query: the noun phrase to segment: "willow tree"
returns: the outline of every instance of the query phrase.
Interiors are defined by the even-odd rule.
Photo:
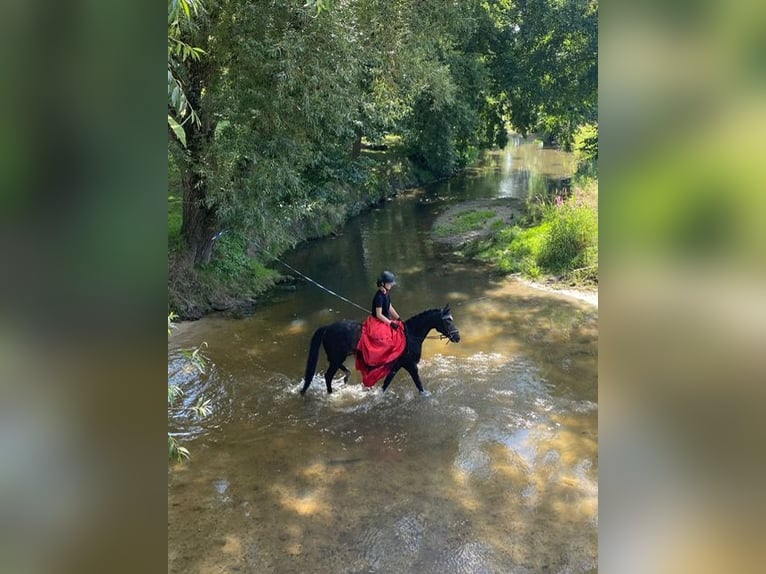
[[[413,159],[437,175],[445,176],[465,167],[477,159],[479,150],[505,144],[505,133],[502,109],[498,102],[493,78],[488,64],[486,34],[491,28],[484,2],[470,0],[461,2],[415,2],[410,16],[415,37],[419,38],[419,51],[430,63],[422,87],[418,92],[404,123],[404,137]]]
[[[283,246],[290,243],[291,224],[316,206],[334,201],[328,191],[350,182],[355,171],[353,151],[363,135],[375,138],[387,132],[401,132],[419,96],[429,92],[440,102],[453,102],[460,82],[453,78],[444,55],[459,34],[458,4],[433,0],[359,0],[352,2],[324,2],[308,8],[300,1],[272,1],[257,4],[243,0],[222,0],[212,3],[185,40],[205,51],[205,58],[185,60],[180,74],[189,106],[197,112],[198,121],[184,123],[182,137],[171,147],[181,175],[183,194],[182,234],[197,264],[209,263],[215,238],[222,229],[238,231],[259,244]],[[419,130],[419,136],[438,139],[452,134]]]
[[[482,148],[502,143],[507,116],[521,130],[543,127],[566,137],[572,125],[595,114],[595,0],[359,0],[337,1],[273,0],[256,3],[248,0],[209,0],[206,12],[195,19],[196,27],[179,27],[179,42],[205,52],[203,57],[180,58],[173,70],[188,110],[195,110],[195,120],[171,124],[171,149],[180,172],[183,195],[182,234],[197,265],[210,262],[215,237],[224,229],[246,236],[247,241],[278,248],[291,244],[292,226],[313,209],[346,200],[336,194],[359,180],[363,168],[355,163],[362,136],[375,139],[386,133],[400,134],[410,155],[438,175],[447,175],[469,164]]]
[[[197,264],[209,263],[215,236],[223,229],[246,230],[250,238],[271,244],[287,241],[287,222],[306,207],[310,190],[306,183],[306,173],[322,174],[336,163],[340,150],[350,150],[354,138],[353,117],[356,108],[354,54],[343,20],[305,8],[301,2],[272,2],[256,5],[242,0],[222,0],[209,6],[207,15],[198,19],[198,31],[188,42],[205,50],[206,57],[184,62],[182,77],[189,105],[195,110],[200,121],[183,124],[184,148],[180,139],[171,147],[181,175],[183,194],[182,233]]]
[[[573,135],[580,125],[597,120],[598,54],[598,0],[500,0],[486,3],[495,25],[495,31],[492,35],[492,68],[500,94],[507,103],[511,124],[523,133],[536,132],[543,134],[549,140],[556,139],[566,147],[571,143]]]

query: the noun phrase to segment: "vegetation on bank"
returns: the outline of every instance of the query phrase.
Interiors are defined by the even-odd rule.
[[[596,179],[582,179],[575,184],[571,196],[565,199],[558,195],[553,202],[543,206],[541,221],[529,226],[525,223],[499,229],[488,239],[471,246],[465,253],[492,264],[501,271],[507,273],[518,273],[531,279],[551,278],[580,286],[598,283],[598,220],[597,207],[598,185]]]
[[[406,156],[399,138],[388,136],[374,149],[363,148],[360,153],[366,170],[356,189],[338,183],[334,189],[326,185],[325,194],[333,201],[314,201],[301,213],[294,213],[273,224],[282,226],[291,239],[279,244],[267,240],[257,243],[246,233],[234,229],[223,229],[214,242],[209,263],[195,265],[181,233],[182,201],[178,170],[169,157],[168,239],[169,278],[168,287],[169,306],[182,319],[193,319],[215,310],[249,310],[259,295],[271,288],[283,277],[268,264],[288,247],[306,240],[327,236],[338,230],[350,218],[405,189],[434,181],[437,177],[428,170],[415,166]]]
[[[578,286],[596,285],[598,281],[598,136],[597,127],[588,125],[579,131],[576,140],[577,172],[570,187],[555,189],[552,193],[546,190],[531,193],[527,200],[526,213],[515,226],[499,226],[487,237],[463,247],[463,254],[488,262],[503,273],[518,273],[530,279],[552,278],[556,281]],[[472,219],[479,222],[482,218],[480,213]]]
[[[579,126],[597,119],[597,0],[541,0],[537,2],[487,2],[480,0],[447,3],[437,0],[277,1],[252,9],[252,2],[241,0],[168,0],[169,306],[185,319],[253,297],[278,279],[267,267],[271,253],[278,255],[300,241],[332,232],[353,215],[408,186],[451,175],[474,163],[483,150],[505,146],[509,126],[523,134],[537,132],[545,142],[568,149]]]
[[[194,404],[184,404],[184,392],[180,384],[174,382],[179,375],[184,373],[195,372],[199,374],[205,374],[210,364],[209,359],[201,352],[206,345],[204,342],[195,349],[182,349],[177,352],[181,358],[180,364],[169,361],[168,374],[168,419],[175,417],[181,418],[190,416],[198,419],[202,419],[208,416],[212,410],[210,400],[200,396]],[[189,450],[181,444],[175,435],[168,430],[168,460],[180,462],[191,457]],[[174,320],[178,317],[172,312],[167,316],[168,326],[168,337],[170,337],[175,326]]]

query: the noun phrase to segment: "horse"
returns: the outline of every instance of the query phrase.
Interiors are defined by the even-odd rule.
[[[304,395],[312,382],[316,370],[320,346],[324,346],[329,365],[325,373],[327,392],[332,393],[332,381],[335,374],[340,368],[344,373],[344,383],[348,382],[350,370],[343,364],[347,357],[355,354],[362,332],[362,323],[350,320],[342,320],[317,328],[312,337],[304,377],[304,385],[299,394]],[[424,311],[404,321],[406,340],[405,351],[391,364],[391,370],[384,380],[383,391],[385,392],[397,372],[403,368],[409,373],[420,393],[425,393],[418,371],[417,364],[421,357],[422,343],[432,329],[436,329],[442,336],[455,343],[460,341],[459,329],[455,326],[448,303],[443,309],[434,308]]]

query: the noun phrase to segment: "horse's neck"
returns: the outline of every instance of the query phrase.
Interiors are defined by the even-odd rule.
[[[408,335],[421,340],[425,338],[432,329],[436,327],[436,322],[430,313],[424,313],[416,316],[406,321]]]

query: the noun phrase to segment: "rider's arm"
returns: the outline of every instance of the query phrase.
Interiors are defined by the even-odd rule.
[[[375,314],[376,318],[383,322],[387,324],[391,324],[391,321],[383,315],[382,311],[382,307],[376,307],[375,310]]]
[[[394,320],[398,320],[400,319],[400,315],[399,314],[395,309],[393,305],[391,303],[390,308],[390,313]]]

